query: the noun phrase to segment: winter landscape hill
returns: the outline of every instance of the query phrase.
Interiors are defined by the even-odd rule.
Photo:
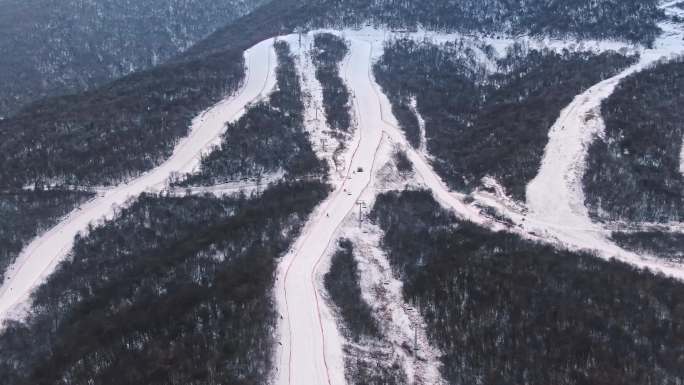
[[[81,1],[73,0],[60,1],[38,0],[1,0],[0,5],[3,10],[0,14],[0,72],[0,118],[12,115],[26,105],[45,97],[76,93],[97,87],[117,78],[161,64],[231,21],[244,15],[264,2],[259,0],[183,1],[156,0],[144,1],[102,0]]]
[[[684,382],[684,116],[684,2],[651,0],[485,1],[299,0],[205,2],[0,0],[0,116],[0,316],[0,376],[2,384],[252,384],[297,385],[379,384],[569,384],[680,384]]]

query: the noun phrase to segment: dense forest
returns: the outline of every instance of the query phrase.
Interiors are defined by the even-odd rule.
[[[34,237],[47,230],[78,205],[90,198],[93,194],[82,191],[60,190],[48,190],[39,189],[34,191],[28,191],[0,192],[0,285],[4,279],[4,274],[9,265],[14,261],[21,251]]]
[[[684,117],[684,59],[677,59],[637,73],[623,80],[611,96],[602,104],[602,114],[605,121],[605,135],[595,141],[589,149],[587,170],[584,177],[584,188],[586,192],[586,202],[595,217],[611,220],[648,221],[661,222],[684,221],[684,176],[680,170],[682,143],[684,136],[682,121]]]
[[[495,59],[497,70],[493,73],[486,70],[478,60],[478,53],[472,48],[458,41],[440,46],[411,40],[398,40],[388,44],[382,57],[374,68],[376,78],[392,103],[395,114],[411,143],[416,147],[420,142],[418,123],[410,104],[415,97],[418,109],[426,123],[427,148],[435,156],[434,167],[455,189],[468,191],[478,186],[483,176],[494,176],[515,199],[525,200],[525,185],[537,174],[548,138],[548,132],[560,113],[577,94],[633,63],[635,59],[612,52],[601,53],[539,50],[526,49],[516,44],[501,59]],[[483,51],[491,54],[491,47],[482,47]]]
[[[387,192],[379,197],[372,212],[372,218],[385,232],[383,244],[388,253],[394,273],[403,281],[404,298],[419,308],[428,325],[428,336],[443,353],[443,373],[448,384],[619,384],[650,385],[677,384],[684,381],[684,283],[613,261],[605,261],[588,254],[570,252],[525,240],[514,234],[493,232],[458,219],[440,207],[428,191]]]
[[[340,76],[340,65],[348,52],[347,44],[344,39],[329,33],[315,34],[312,55],[313,62],[316,67],[316,77],[319,81],[322,87],[324,110],[329,127],[332,129],[346,132],[350,130],[351,125],[350,104],[350,93],[344,81]]]
[[[34,305],[26,323],[10,322],[0,336],[0,377],[5,385],[85,384],[266,384],[272,366],[273,336],[277,316],[272,292],[277,259],[287,251],[310,212],[328,194],[328,187],[316,181],[274,185],[257,198],[227,198],[201,197],[167,198],[145,194],[129,207],[119,211],[115,218],[77,238],[70,259],[60,264],[57,270],[33,295]]]
[[[199,112],[237,89],[245,76],[242,52],[227,52],[192,63],[158,67],[143,75],[135,75],[118,80],[107,87],[76,95],[44,100],[8,119],[0,121],[0,135],[4,139],[0,144],[0,187],[19,187],[29,184],[39,184],[104,185],[124,180],[154,167],[170,156],[179,139],[187,134],[191,121]]]
[[[0,16],[0,115],[7,117],[28,103],[42,98],[84,91],[125,75],[161,64],[228,23],[265,3],[265,0],[186,0],[181,2],[169,0],[126,1],[116,0],[62,0],[57,2],[49,0],[1,0],[3,11]]]
[[[229,122],[219,147],[201,160],[200,172],[185,177],[180,183],[184,185],[213,185],[247,177],[258,178],[266,174],[284,171],[286,178],[313,176],[323,177],[327,171],[327,165],[317,157],[311,146],[304,124],[304,107],[300,82],[295,61],[287,42],[279,41],[274,44],[278,60],[276,71],[277,81],[277,88],[269,97],[268,101],[261,101],[250,107],[244,115],[236,122]]]
[[[558,37],[615,38],[650,44],[660,32],[656,23],[666,17],[658,8],[659,0],[600,0],[596,1],[582,0],[551,1],[541,0],[432,0],[414,1],[392,0],[310,0],[315,9],[326,9],[324,25],[362,25],[369,21],[377,25],[399,28],[422,26],[429,29],[491,32],[518,35],[549,35]]]
[[[664,230],[662,231],[616,232],[611,233],[611,239],[623,248],[642,254],[646,254],[678,262],[684,262],[684,234],[676,232],[669,232]]]
[[[338,249],[333,255],[330,269],[324,278],[324,286],[341,317],[344,328],[347,332],[347,337],[356,342],[363,337],[379,337],[378,326],[371,313],[371,309],[362,297],[358,267],[354,254],[354,245],[347,238],[339,241]]]

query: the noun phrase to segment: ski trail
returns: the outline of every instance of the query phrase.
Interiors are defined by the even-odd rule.
[[[527,185],[527,204],[532,218],[540,220],[561,230],[563,237],[580,238],[573,242],[583,242],[587,245],[595,244],[599,247],[601,243],[593,239],[595,233],[600,231],[600,226],[590,220],[582,189],[582,179],[589,146],[596,136],[603,132],[603,122],[600,116],[600,106],[602,101],[611,95],[620,81],[642,67],[640,63],[615,76],[595,85],[585,92],[575,97],[571,104],[562,111],[560,117],[549,131],[549,139],[538,175]],[[586,229],[590,234],[588,239],[581,229]]]
[[[323,202],[311,217],[291,252],[286,255],[279,267],[277,290],[277,299],[282,319],[279,327],[282,347],[280,351],[279,366],[275,381],[279,385],[345,384],[344,369],[343,340],[338,331],[334,315],[319,295],[320,278],[317,269],[333,244],[336,234],[349,212],[354,210],[358,198],[371,181],[371,174],[375,164],[375,156],[382,137],[379,122],[372,116],[359,116],[358,140],[353,148],[346,176],[336,187],[330,197]],[[345,70],[349,86],[356,91],[355,104],[366,105],[372,100],[367,92],[363,92],[364,78],[366,72],[367,58],[370,54],[370,45],[352,39],[350,50],[350,59]]]
[[[410,106],[411,110],[415,115],[418,121],[419,128],[420,134],[420,144],[418,149],[421,154],[427,158],[429,153],[427,146],[426,123],[419,110],[417,106],[417,100],[414,96],[411,100]]]
[[[27,310],[29,296],[33,289],[52,273],[60,261],[66,258],[71,249],[76,235],[87,231],[89,225],[103,218],[112,216],[116,207],[122,205],[146,191],[161,191],[166,185],[167,181],[172,175],[192,171],[199,163],[202,154],[209,152],[214,145],[220,142],[220,135],[225,131],[225,123],[241,116],[248,104],[262,97],[275,86],[274,68],[275,64],[274,54],[272,48],[273,39],[268,39],[245,52],[246,74],[244,84],[236,94],[218,103],[201,114],[193,120],[189,135],[178,143],[171,157],[159,166],[135,179],[103,192],[99,196],[76,209],[63,221],[31,242],[12,265],[8,268],[5,281],[0,289],[0,323],[10,318],[21,319]]]
[[[355,31],[344,31],[344,37],[350,42],[350,53],[343,72],[346,83],[352,93],[358,126],[355,134],[354,145],[349,148],[350,156],[345,178],[337,183],[333,192],[316,210],[305,226],[302,234],[280,264],[276,288],[276,297],[281,316],[279,327],[278,370],[275,374],[275,385],[345,384],[343,340],[339,332],[334,314],[319,295],[321,283],[320,275],[328,264],[332,249],[346,218],[356,209],[360,197],[371,185],[376,165],[376,158],[384,134],[387,139],[401,144],[416,167],[421,177],[442,202],[465,217],[478,223],[485,223],[476,209],[461,202],[456,195],[451,193],[421,155],[409,146],[403,134],[398,128],[393,117],[385,115],[384,110],[391,111],[389,101],[378,89],[372,75],[373,59],[381,50],[382,39],[378,39],[377,33],[367,34]]]
[[[426,324],[420,312],[405,302],[402,289],[403,282],[394,276],[387,256],[382,247],[383,230],[368,220],[362,220],[362,215],[372,209],[379,193],[383,191],[400,191],[406,189],[418,189],[426,187],[414,178],[415,174],[399,175],[392,157],[397,148],[384,136],[376,161],[381,167],[373,175],[373,183],[362,193],[361,200],[366,206],[362,212],[349,214],[338,238],[350,239],[354,245],[355,257],[359,267],[359,281],[364,299],[372,309],[373,316],[380,326],[381,337],[377,340],[363,340],[358,343],[349,343],[348,357],[352,361],[359,359],[364,360],[371,365],[379,364],[388,367],[400,363],[409,385],[422,384],[437,385],[445,383],[441,377],[441,352],[431,345],[427,335]]]
[[[601,257],[608,258],[613,257],[627,263],[643,268],[648,268],[684,280],[684,267],[670,262],[638,255],[620,248],[607,238],[610,231],[602,225],[591,221],[585,202],[582,181],[585,170],[589,147],[595,138],[604,134],[605,124],[601,116],[601,103],[613,93],[621,80],[652,65],[663,58],[670,58],[684,51],[682,40],[682,32],[676,27],[668,24],[661,26],[666,32],[655,44],[655,48],[643,51],[639,62],[615,76],[600,82],[576,97],[561,113],[559,118],[549,131],[549,139],[538,175],[527,185],[527,206],[530,214],[526,219],[515,213],[507,212],[518,223],[530,232],[541,232],[571,247],[596,250]],[[663,7],[670,7],[669,3]]]
[[[366,114],[377,115],[383,130],[393,142],[401,146],[409,159],[413,163],[415,171],[420,178],[434,194],[438,202],[455,212],[464,219],[490,228],[498,230],[500,226],[481,216],[478,209],[464,203],[462,195],[451,191],[443,180],[432,168],[426,156],[411,146],[408,142],[396,119],[392,113],[391,103],[375,80],[370,64],[366,74],[369,87],[368,92],[372,92],[374,100],[373,104],[365,107],[369,111],[365,111]],[[382,53],[382,45],[384,40],[375,34],[361,34],[361,38],[365,38],[374,48],[369,59],[373,62],[373,57],[378,58]]]

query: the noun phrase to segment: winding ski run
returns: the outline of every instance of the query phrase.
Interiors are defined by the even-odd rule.
[[[146,191],[159,191],[166,188],[168,179],[175,173],[183,173],[191,171],[198,165],[202,154],[209,152],[214,145],[220,143],[220,137],[225,129],[225,123],[239,118],[249,104],[265,96],[275,87],[273,38],[255,46],[245,52],[246,74],[243,84],[236,94],[218,103],[201,114],[193,120],[189,135],[180,141],[170,158],[158,167],[133,180],[102,192],[95,198],[72,212],[58,225],[35,239],[25,248],[15,262],[8,268],[3,285],[0,289],[0,325],[7,319],[21,319],[29,305],[28,301],[31,291],[43,281],[70,252],[76,235],[87,231],[89,225],[95,223],[103,218],[111,217],[115,210]]]

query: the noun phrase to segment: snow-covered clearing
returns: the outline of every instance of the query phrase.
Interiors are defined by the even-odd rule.
[[[76,235],[85,232],[90,224],[103,218],[112,216],[115,207],[125,204],[145,191],[159,191],[165,188],[168,180],[173,175],[190,172],[198,166],[200,158],[220,142],[220,137],[225,129],[225,123],[238,118],[250,103],[264,96],[275,86],[275,78],[274,74],[275,58],[272,47],[273,40],[269,39],[244,52],[247,70],[245,82],[238,92],[213,106],[194,119],[189,135],[180,141],[170,158],[158,167],[133,180],[101,193],[95,198],[75,210],[63,221],[31,242],[7,271],[4,283],[0,289],[0,323],[9,318],[21,318],[25,313],[31,291],[44,280],[69,253]]]
[[[243,194],[247,196],[258,195],[266,189],[270,184],[274,184],[283,179],[284,173],[285,172],[281,171],[261,176],[260,178],[251,178],[238,181],[234,181],[208,186],[169,187],[160,192],[165,196],[181,197],[188,196],[199,196],[208,194],[220,197]]]

